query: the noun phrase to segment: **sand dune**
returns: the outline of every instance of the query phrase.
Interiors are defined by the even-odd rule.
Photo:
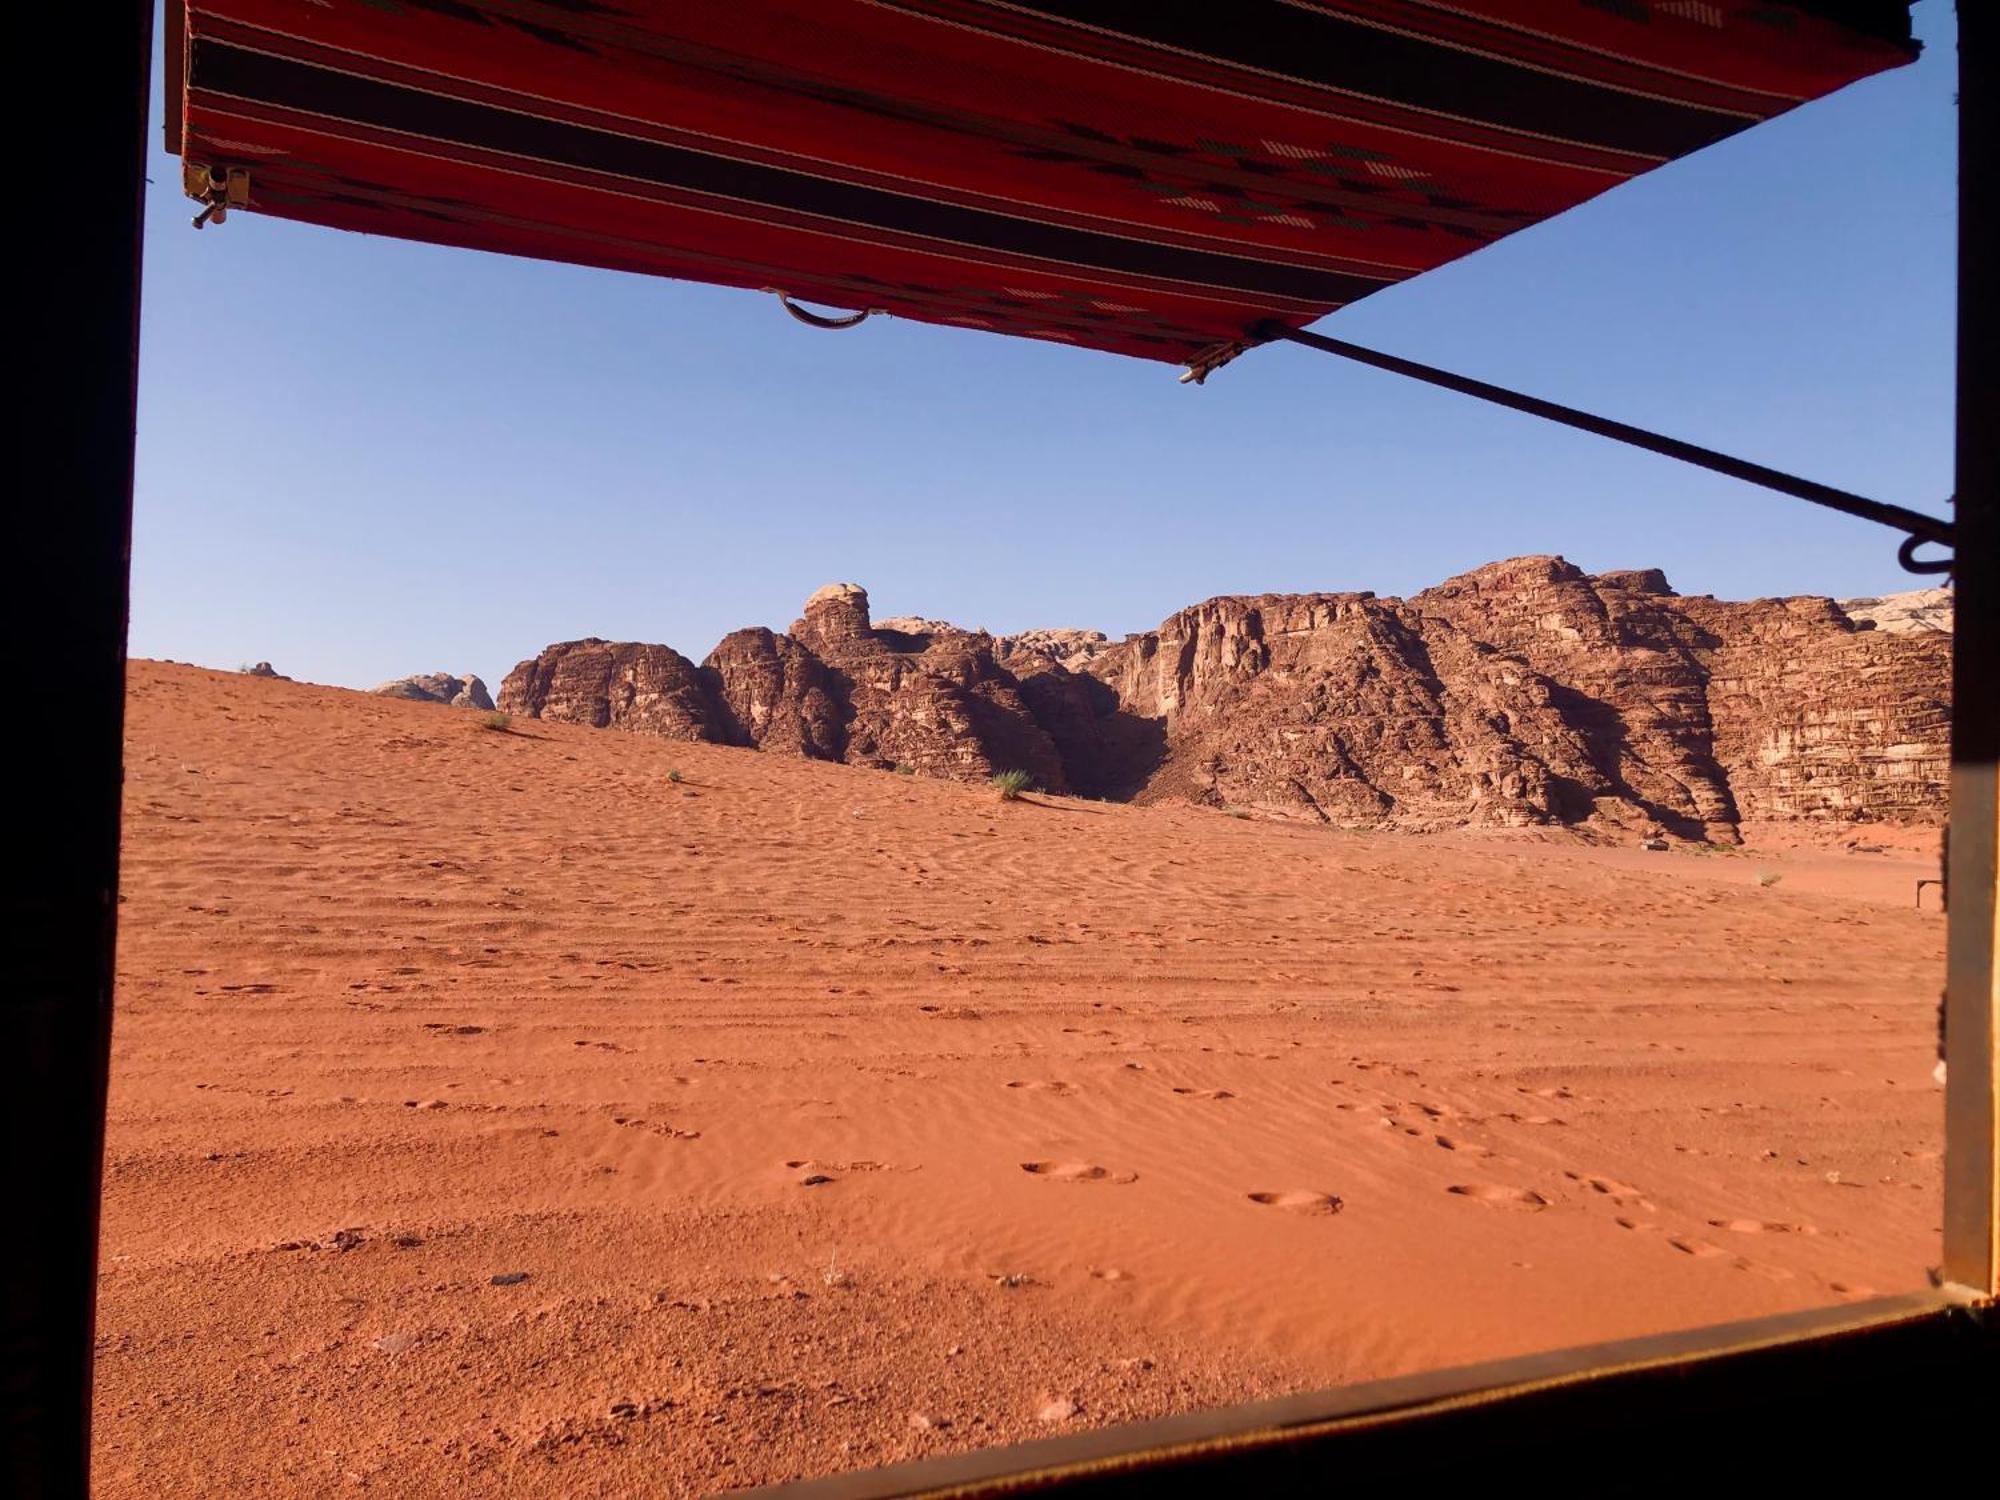
[[[1005,804],[983,788],[531,721],[494,733],[464,711],[146,662],[132,668],[125,880],[100,1311],[97,1479],[105,1495],[324,1494],[330,1485],[413,1495],[695,1493],[1543,1348],[1921,1286],[1936,1243],[1941,1102],[1927,1079],[1944,926],[1910,898],[1935,861],[1909,842],[1862,855],[1769,834],[1741,855],[1656,854],[1519,838],[1370,835],[1046,797]]]

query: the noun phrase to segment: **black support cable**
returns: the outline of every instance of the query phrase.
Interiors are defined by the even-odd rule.
[[[1269,321],[1255,329],[1256,338],[1283,340],[1349,359],[1625,443],[1908,533],[1898,559],[1911,572],[1933,573],[1950,571],[1950,559],[1921,560],[1914,557],[1914,547],[1927,542],[1949,548],[1955,544],[1953,522],[1862,496],[1634,426],[1351,343]]]

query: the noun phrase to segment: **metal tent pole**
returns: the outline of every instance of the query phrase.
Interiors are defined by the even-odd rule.
[[[1950,559],[1918,560],[1914,549],[1925,541],[1947,547],[1955,545],[1952,522],[1859,495],[1619,421],[1331,337],[1269,321],[1254,330],[1258,339],[1287,341],[1395,373],[1637,447],[1908,533],[1898,557],[1906,569],[1924,574],[1950,571]]]

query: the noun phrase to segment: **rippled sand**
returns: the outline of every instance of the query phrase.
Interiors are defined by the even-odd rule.
[[[683,1493],[812,1474],[1372,1377],[1919,1286],[1935,1253],[1941,1106],[1928,1074],[1944,924],[1910,899],[1934,858],[1803,849],[1662,855],[1547,840],[1382,836],[1049,798],[1003,804],[987,789],[530,721],[498,733],[454,709],[143,662],[132,669],[126,863],[100,1312],[97,1478],[103,1495],[315,1495],[358,1486],[397,1495]]]

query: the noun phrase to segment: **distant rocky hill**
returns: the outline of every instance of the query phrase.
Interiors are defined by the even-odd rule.
[[[1859,627],[1906,633],[1923,632],[1950,632],[1953,627],[1952,593],[1949,589],[1937,588],[1876,597],[1852,598],[1839,601],[1842,611]]]
[[[460,707],[491,710],[494,704],[484,683],[478,676],[469,674],[463,678],[447,673],[430,673],[416,675],[381,684],[371,690],[375,694]]]
[[[1153,631],[1112,642],[1097,632],[1053,629],[1004,638],[910,617],[871,624],[866,591],[849,583],[818,590],[787,634],[754,627],[728,635],[699,666],[667,646],[587,640],[554,644],[507,675],[497,702],[518,714],[967,779],[1020,768],[1047,790],[1146,802],[1181,800],[1356,827],[1571,826],[1608,834],[1651,833],[1728,840],[1750,819],[1936,820],[1943,810],[1947,769],[1949,605],[1797,598],[1733,602],[1675,595],[1657,569],[1588,575],[1558,557],[1526,557],[1485,566],[1403,601],[1363,592],[1219,597],[1178,612]]]

